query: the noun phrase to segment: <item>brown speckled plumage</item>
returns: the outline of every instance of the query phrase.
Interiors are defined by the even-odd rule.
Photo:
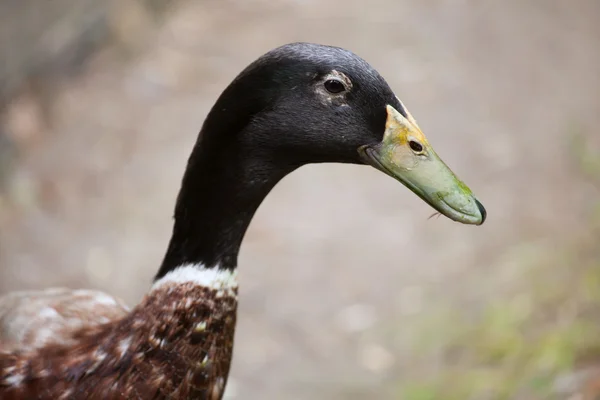
[[[17,349],[22,352],[27,352],[51,344],[71,345],[75,343],[73,339],[73,333],[84,328],[88,329],[120,318],[126,315],[130,310],[121,301],[100,291],[90,290],[74,290],[62,288],[57,288],[40,291],[26,291],[10,293],[0,298],[0,351],[4,350]]]
[[[191,283],[169,283],[151,291],[137,307],[123,317],[106,323],[76,330],[58,343],[24,351],[0,349],[0,396],[1,400],[27,399],[221,399],[226,382],[231,361],[237,302],[235,296]]]

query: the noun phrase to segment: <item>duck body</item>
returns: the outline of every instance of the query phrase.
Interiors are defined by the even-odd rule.
[[[399,181],[441,213],[458,222],[480,225],[485,219],[485,211],[469,190],[436,155],[413,118],[377,71],[356,55],[341,48],[305,43],[292,43],[268,52],[245,69],[223,92],[207,116],[188,162],[176,204],[172,236],[152,287],[139,304],[130,310],[119,301],[105,294],[89,291],[56,290],[10,294],[0,299],[0,400],[25,399],[221,399],[225,390],[232,357],[238,295],[237,266],[238,253],[245,233],[256,210],[273,187],[285,176],[305,164],[334,162],[370,165]]]
[[[156,284],[136,307],[129,311],[107,296],[96,292],[97,299],[89,298],[91,307],[105,306],[96,316],[112,315],[114,319],[100,323],[69,316],[73,310],[63,309],[49,301],[43,306],[42,313],[55,310],[54,320],[63,322],[52,326],[33,326],[21,333],[29,339],[26,352],[3,350],[0,354],[0,367],[3,383],[0,387],[0,399],[8,399],[220,399],[226,384],[231,362],[237,303],[237,283],[233,274],[213,275],[214,280],[208,281],[206,273],[194,266],[180,268]],[[76,311],[88,317],[94,314],[93,309],[83,311],[80,306]],[[76,293],[62,291],[63,295],[77,297]],[[57,337],[50,339],[48,335],[57,333]]]

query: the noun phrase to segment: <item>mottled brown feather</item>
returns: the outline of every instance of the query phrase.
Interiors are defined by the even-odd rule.
[[[73,344],[73,333],[84,328],[91,328],[121,318],[129,312],[128,308],[122,301],[102,292],[93,290],[74,290],[62,288],[57,288],[38,291],[24,291],[10,293],[0,298],[0,350],[18,349],[22,351],[30,351],[51,344]]]
[[[5,347],[0,350],[0,396],[1,400],[26,399],[199,399],[215,400],[222,398],[231,362],[237,303],[237,288],[230,292],[198,286],[192,283],[168,283],[151,291],[135,309],[120,318],[109,322],[82,327],[60,342],[38,347],[13,349]]]

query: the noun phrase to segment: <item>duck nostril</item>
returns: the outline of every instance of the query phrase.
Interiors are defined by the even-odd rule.
[[[415,152],[419,153],[423,151],[423,146],[419,143],[413,140],[412,139],[409,143],[410,148]]]

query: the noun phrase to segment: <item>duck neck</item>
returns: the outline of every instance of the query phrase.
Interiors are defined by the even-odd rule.
[[[223,135],[211,132],[203,132],[211,125],[206,123],[188,162],[175,208],[173,233],[167,251],[155,280],[180,266],[192,264],[208,269],[215,268],[233,270],[237,267],[237,261],[241,243],[252,218],[260,204],[277,182],[297,167],[283,162],[278,162],[257,146],[239,139],[247,136],[244,132],[234,135],[227,135],[227,140],[219,140]]]

